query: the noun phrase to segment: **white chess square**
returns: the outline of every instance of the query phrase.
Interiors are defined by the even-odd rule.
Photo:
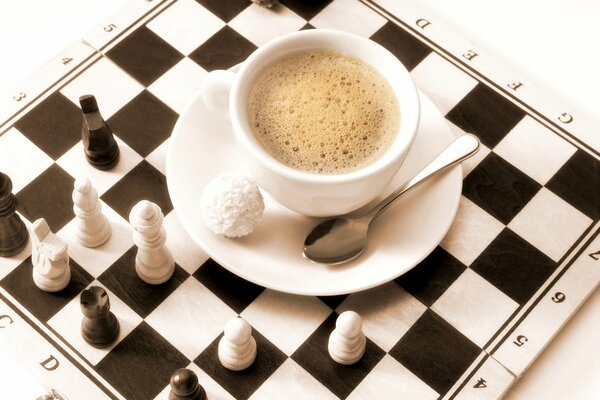
[[[162,143],[148,155],[145,158],[148,162],[163,174],[166,175],[166,160],[169,143],[171,138],[170,137]]]
[[[365,335],[385,351],[389,351],[421,316],[428,308],[393,281],[382,286],[370,290],[352,294],[347,297],[336,310],[338,314],[351,309],[363,317],[363,330]]]
[[[517,303],[471,269],[466,269],[431,307],[437,313],[478,346],[482,348],[493,335],[519,306]]]
[[[72,300],[47,322],[54,329],[85,358],[94,365],[98,363],[121,341],[141,323],[142,319],[139,315],[132,310],[114,294],[98,281],[94,280],[88,287],[93,286],[100,286],[106,290],[109,298],[110,306],[110,310],[115,314],[120,326],[119,334],[115,342],[108,347],[100,349],[92,346],[85,341],[81,334],[81,324],[83,317],[80,305],[80,296],[77,296]]]
[[[222,332],[226,323],[238,315],[208,289],[193,277],[190,277],[182,284],[145,319],[152,327],[188,358],[193,360]]]
[[[8,175],[11,179],[13,187],[11,191],[15,194],[26,186],[44,171],[53,163],[52,159],[15,128],[11,128],[7,132],[0,136],[0,171]]]
[[[235,17],[229,24],[229,25],[257,46],[259,46],[276,37],[284,34],[298,30],[306,24],[306,20],[301,17],[282,4],[271,9],[265,7],[261,7],[256,4],[252,4]]]
[[[196,63],[186,57],[180,61],[160,77],[148,87],[149,91],[175,111],[181,115],[185,108],[199,90],[203,78],[207,72]]]
[[[223,388],[199,367],[192,362],[186,368],[196,373],[199,382],[206,392],[206,398],[210,400],[235,400],[233,396]],[[167,400],[171,389],[169,384],[155,397],[155,400]]]
[[[100,196],[121,179],[137,165],[141,162],[143,158],[117,136],[117,132],[115,132],[115,140],[118,144],[120,153],[118,162],[114,167],[109,170],[100,170],[92,166],[86,159],[82,141],[77,143],[57,160],[57,164],[75,178],[84,177],[88,177]]]
[[[28,257],[31,255],[31,241],[29,238],[27,245],[18,253],[10,257],[2,257],[2,264],[0,268],[0,280],[2,279],[10,273],[24,261]],[[24,223],[29,231],[29,235],[31,235],[31,222],[18,212],[17,213],[21,219]]]
[[[480,143],[480,147],[476,154],[465,160],[461,163],[463,179],[483,161],[491,151],[489,148],[482,143]],[[467,133],[447,119],[446,121],[455,139],[456,138]]]
[[[444,116],[469,93],[477,84],[476,80],[454,65],[433,51],[410,72],[417,88],[430,98]]]
[[[132,236],[133,232],[128,222],[124,219],[104,202],[100,199],[101,209],[102,213],[107,217],[111,228],[111,236],[107,242],[102,245],[95,248],[89,248],[81,245],[78,241],[76,235],[76,219],[74,218],[56,234],[67,243],[70,257],[86,270],[90,274],[94,277],[98,277],[125,253],[129,249],[134,245]]]
[[[493,151],[544,186],[550,179],[569,159],[576,151],[575,147],[529,116],[525,116],[503,139],[494,149]]]
[[[250,396],[250,400],[285,398],[287,400],[303,400],[305,399],[334,400],[339,398],[335,395],[314,378],[314,377],[301,367],[293,360],[289,358]]]
[[[333,29],[345,31],[365,37],[370,37],[384,25],[388,21],[379,14],[357,0],[346,0],[344,1],[333,1],[318,14],[310,20],[310,24],[317,28],[326,29]]]
[[[146,25],[153,31],[176,49],[185,55],[187,55],[197,48],[225,25],[224,22],[201,5],[193,0],[179,0],[173,4]]]
[[[379,399],[383,400],[385,399],[394,400],[399,398],[399,394],[402,393],[402,399],[419,400],[433,400],[439,397],[438,393],[392,357],[386,354],[382,359],[356,388],[350,394],[347,398],[348,400]]]
[[[461,196],[457,213],[452,225],[449,231],[439,245],[464,264],[469,267],[473,262],[504,228],[504,225],[486,212],[470,200],[463,196]]]
[[[543,187],[507,226],[556,262],[560,259],[577,239],[593,221],[575,208],[547,189]]]
[[[208,258],[205,252],[196,244],[185,230],[175,212],[171,211],[164,219],[164,227],[166,231],[167,238],[166,245],[173,255],[177,264],[187,271],[188,273],[193,274]]]
[[[289,356],[312,334],[331,313],[331,309],[316,297],[302,296],[293,295],[265,289],[240,315],[269,340]]]
[[[71,100],[73,103],[79,107],[79,97],[85,94],[93,94],[97,101],[100,112],[107,121],[111,116],[139,94],[143,90],[143,86],[106,58],[103,57],[61,90],[61,93]]]

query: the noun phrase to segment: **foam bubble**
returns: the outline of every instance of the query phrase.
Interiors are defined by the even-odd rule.
[[[248,111],[251,126],[256,137],[263,147],[280,162],[301,170],[326,174],[336,174],[353,171],[373,162],[383,155],[394,141],[400,122],[400,114],[397,100],[388,82],[375,69],[352,56],[327,50],[308,50],[287,56],[266,67],[255,80],[249,94]]]

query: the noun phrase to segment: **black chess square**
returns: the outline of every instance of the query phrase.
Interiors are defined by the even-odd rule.
[[[137,246],[130,249],[103,273],[97,279],[123,301],[133,310],[144,319],[188,278],[189,274],[176,264],[174,274],[167,282],[156,285],[149,284],[140,279],[135,268],[135,259],[137,252]]]
[[[57,159],[76,144],[81,138],[83,119],[82,113],[79,107],[78,107],[58,91],[56,91],[17,121],[14,126],[25,136],[46,153],[55,160]]]
[[[242,11],[250,5],[250,2],[246,0],[195,0],[209,10],[214,14],[221,19],[226,22],[230,21]]]
[[[88,273],[72,259],[68,260],[71,270],[71,278],[67,287],[60,291],[51,293],[43,291],[36,286],[33,280],[33,266],[31,257],[29,257],[1,281],[0,285],[8,292],[20,303],[42,322],[46,322],[55,314],[80,293],[86,287],[93,281],[93,277]]]
[[[189,58],[193,60],[207,71],[222,69],[227,69],[235,65],[244,61],[256,48],[256,46],[227,25],[218,32],[190,54]]]
[[[334,310],[349,296],[344,294],[345,295],[325,296],[319,296],[318,298],[331,308]]]
[[[426,57],[431,53],[431,49],[427,45],[393,22],[389,21],[372,36],[371,39],[385,47],[397,57],[405,66],[410,71],[415,67]]]
[[[128,220],[131,209],[141,200],[148,200],[157,204],[161,209],[164,215],[168,214],[173,208],[168,192],[166,184],[166,177],[159,171],[145,160],[143,160],[105,193],[101,197],[109,206],[125,219]]]
[[[309,23],[305,24],[300,30],[303,30],[314,29],[316,28]]]
[[[245,280],[230,272],[218,264],[214,260],[209,259],[192,275],[198,280],[226,304],[239,314],[264,291],[264,287],[255,284]]]
[[[171,374],[178,369],[188,366],[190,361],[144,321],[112,349],[95,367],[96,371],[114,387],[121,395],[130,400],[146,400],[155,398],[169,382]]]
[[[218,344],[223,335],[221,334],[193,361],[197,365],[221,386],[237,399],[248,399],[287,359],[286,355],[259,332],[253,328],[252,335],[256,342],[257,346],[257,354],[255,362],[245,370],[239,371],[231,371],[222,366],[218,358]]]
[[[73,211],[72,194],[74,186],[74,178],[56,164],[52,165],[16,194],[19,203],[18,209],[31,223],[39,218],[44,218],[53,232],[57,232],[75,216]]]
[[[471,265],[472,269],[519,304],[523,304],[529,300],[556,268],[557,264],[544,254],[508,228],[505,228]]]
[[[109,119],[108,123],[113,130],[115,134],[137,152],[144,157],[148,155],[169,137],[178,118],[178,114],[148,91],[144,90],[128,103]]]
[[[472,342],[434,312],[428,309],[391,350],[389,354],[442,396],[450,389],[480,353],[480,349]]]
[[[445,117],[468,133],[472,133],[478,136],[483,144],[490,148],[495,147],[508,132],[525,116],[525,112],[513,103],[486,85],[478,83],[475,88],[464,97]]]
[[[315,16],[329,4],[333,1],[331,0],[281,0],[280,2],[287,7],[302,17],[306,20],[310,20]]]
[[[546,187],[594,220],[600,218],[600,162],[590,155],[582,150],[577,150],[567,162],[554,176],[546,185]]]
[[[341,365],[334,361],[328,353],[328,342],[330,334],[334,329],[338,313],[332,313],[306,341],[290,357],[306,370],[322,384],[340,398],[346,398],[372,370],[386,353],[368,338],[364,355],[358,362],[352,365]]]
[[[472,201],[504,224],[508,224],[513,218],[533,197],[541,187],[536,181],[497,155],[492,152],[465,178],[463,185],[463,194]]]
[[[439,298],[462,273],[467,268],[461,262],[438,246],[428,257],[408,272],[395,280],[407,291],[424,304],[430,306]]]
[[[145,86],[148,86],[181,60],[184,56],[178,51],[144,25],[132,33],[128,35],[118,44],[106,53],[107,56],[133,77]]]

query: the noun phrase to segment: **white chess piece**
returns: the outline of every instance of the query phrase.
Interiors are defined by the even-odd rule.
[[[255,361],[257,352],[257,347],[255,339],[251,336],[252,329],[248,322],[241,318],[234,318],[227,323],[224,331],[224,335],[219,342],[218,349],[218,357],[222,365],[226,368],[233,371],[239,371],[247,368]]]
[[[101,205],[98,199],[98,195],[88,178],[76,179],[72,196],[74,204],[73,209],[76,216],[76,237],[81,244],[86,247],[97,247],[107,242],[111,235],[111,229],[107,218],[101,212]]]
[[[69,262],[68,248],[66,243],[52,233],[45,219],[42,218],[35,221],[32,225],[32,250],[33,280],[37,287],[47,292],[56,292],[65,288],[70,281],[71,277]]]
[[[147,200],[142,200],[135,205],[130,212],[129,219],[133,232],[133,239],[138,248],[135,264],[137,275],[145,282],[151,284],[160,284],[166,282],[173,275],[175,264],[174,259],[169,249],[165,246],[166,238],[166,234],[163,226],[164,216],[159,206]]]
[[[328,348],[329,353],[333,360],[340,364],[347,365],[356,363],[364,354],[366,346],[366,338],[362,330],[362,318],[355,311],[346,311],[341,314],[336,321],[336,327],[329,337]]]

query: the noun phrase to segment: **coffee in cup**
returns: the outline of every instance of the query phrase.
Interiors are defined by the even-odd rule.
[[[262,147],[273,157],[285,165],[303,171],[321,174],[338,174],[352,172],[370,164],[381,157],[391,146],[398,132],[400,123],[400,111],[396,97],[390,84],[376,69],[354,56],[327,49],[310,49],[293,53],[273,62],[262,70],[255,79],[249,91],[247,115],[254,135]]]

